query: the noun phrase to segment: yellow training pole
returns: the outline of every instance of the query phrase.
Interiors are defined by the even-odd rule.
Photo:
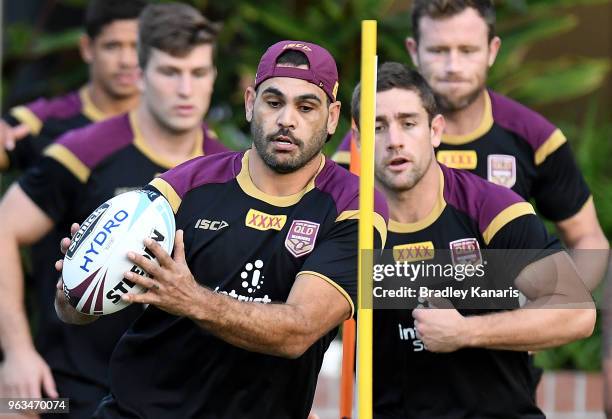
[[[359,239],[359,262],[358,327],[358,347],[357,351],[358,359],[357,371],[358,401],[358,419],[372,419],[372,354],[373,332],[372,285],[372,275],[374,188],[374,144],[375,122],[376,74],[377,59],[376,54],[377,32],[377,22],[373,20],[362,21],[362,34],[360,112],[360,128],[361,150]]]

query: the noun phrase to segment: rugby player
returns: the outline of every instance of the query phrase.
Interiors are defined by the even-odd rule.
[[[136,50],[137,30],[137,18],[147,3],[143,0],[91,0],[87,6],[84,19],[85,32],[80,38],[79,47],[82,58],[89,68],[89,82],[79,89],[62,96],[49,99],[39,99],[30,103],[12,108],[0,123],[0,170],[18,169],[25,170],[39,159],[44,148],[68,130],[78,128],[132,110],[138,104],[139,96],[137,85],[139,74]]]
[[[523,293],[529,300],[525,306],[511,310],[484,310],[456,309],[448,305],[454,301],[424,299],[425,307],[400,310],[374,310],[374,411],[377,418],[407,417],[429,419],[455,417],[545,418],[532,397],[527,351],[547,348],[589,336],[594,328],[595,312],[587,292],[575,272],[570,289],[566,288],[573,265],[556,240],[550,238],[530,204],[509,189],[486,181],[471,173],[446,167],[435,160],[434,148],[440,143],[444,129],[444,117],[438,113],[433,93],[422,76],[399,63],[385,63],[378,69],[377,82],[375,140],[375,183],[388,201],[390,217],[386,249],[401,250],[428,249],[428,255],[446,250],[456,265],[455,256],[469,254],[482,260],[487,249],[543,249],[530,259],[516,258],[505,266],[511,279],[521,272],[512,285]],[[545,286],[550,260],[569,278],[556,280],[557,291]],[[359,127],[359,85],[353,95],[353,117]],[[550,308],[554,304],[578,303],[583,301],[588,308]],[[424,252],[413,253],[411,262],[428,259]],[[483,280],[489,281],[507,273],[498,269]],[[461,289],[468,283],[457,281],[456,288]],[[557,294],[562,288],[568,292],[566,296]]]
[[[149,289],[144,295],[124,294],[125,301],[151,304],[118,343],[110,363],[111,394],[101,402],[94,418],[146,417],[255,418],[307,418],[313,399],[316,382],[324,353],[336,333],[338,325],[353,314],[357,288],[357,255],[358,179],[320,153],[328,137],[335,132],[341,107],[336,98],[338,78],[335,60],[323,47],[303,41],[282,41],[271,46],[260,59],[254,87],[245,92],[246,119],[250,122],[253,146],[246,152],[224,154],[192,160],[152,181],[148,189],[166,196],[175,211],[178,231],[172,257],[153,244],[145,243],[162,264],[158,270],[135,254],[128,257],[152,275],[151,279],[128,274],[128,279]],[[55,302],[59,317],[71,323],[89,322],[91,317],[80,314],[67,303],[60,280]],[[383,244],[386,234],[386,205],[379,195],[375,200],[376,243]],[[223,221],[227,226],[220,230],[198,229],[198,219]]]
[[[8,397],[25,397],[56,396],[71,397],[71,417],[89,417],[100,399],[108,393],[108,361],[116,343],[128,327],[142,312],[142,307],[134,306],[101,320],[90,328],[71,327],[58,320],[53,307],[57,272],[39,285],[41,321],[36,349],[33,344],[23,306],[23,280],[18,250],[20,246],[35,243],[54,228],[67,234],[71,221],[85,219],[99,204],[119,193],[144,186],[156,175],[193,157],[226,151],[202,121],[208,109],[216,75],[212,57],[218,27],[209,22],[194,8],[185,4],[169,3],[147,6],[140,17],[138,56],[142,72],[140,84],[142,99],[136,110],[68,133],[47,148],[42,159],[11,187],[0,204],[0,252],[3,256],[3,269],[0,273],[0,341],[6,358],[0,370],[1,391]]]
[[[512,100],[486,88],[487,72],[494,62],[502,42],[495,32],[495,10],[491,0],[414,0],[412,12],[413,37],[406,38],[406,47],[415,65],[432,88],[446,124],[436,156],[439,161],[449,167],[468,170],[494,183],[510,188],[528,201],[533,199],[540,215],[554,223],[563,242],[569,249],[609,249],[609,244],[599,224],[591,194],[576,164],[568,142],[561,131],[541,115]],[[603,277],[607,252],[574,252],[573,256],[588,287],[593,290]],[[350,139],[347,135],[336,158],[347,163]]]

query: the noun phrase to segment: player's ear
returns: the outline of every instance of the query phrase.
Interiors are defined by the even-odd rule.
[[[79,39],[79,48],[80,54],[83,60],[87,64],[91,64],[93,57],[93,41],[87,34],[82,34]]]
[[[445,118],[440,114],[435,115],[430,124],[430,140],[433,147],[435,148],[439,146],[441,142],[442,136],[445,126]]]
[[[417,67],[419,66],[418,57],[418,47],[417,43],[415,39],[411,37],[407,37],[405,40],[405,45],[406,49],[409,54],[414,65]]]
[[[338,123],[340,115],[341,103],[340,101],[334,101],[329,106],[329,111],[327,123],[327,131],[330,136],[335,133]]]
[[[256,99],[256,92],[253,87],[249,86],[245,91],[244,97],[245,107],[245,115],[247,122],[251,122],[253,115],[255,99]]]
[[[352,138],[355,140],[355,146],[356,144],[358,150],[360,150],[360,144],[361,146],[360,139],[360,133],[356,123],[353,121],[351,129]]]
[[[495,61],[498,53],[501,46],[501,40],[500,38],[496,36],[489,43],[488,65],[491,68]]]

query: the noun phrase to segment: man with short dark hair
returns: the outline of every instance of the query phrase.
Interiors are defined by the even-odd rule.
[[[237,418],[307,418],[323,357],[341,322],[353,315],[357,289],[357,259],[358,179],[321,155],[327,137],[335,132],[341,107],[336,98],[338,78],[335,60],[323,47],[303,41],[282,41],[271,46],[260,59],[254,86],[245,91],[246,118],[251,124],[253,146],[247,151],[195,159],[162,175],[147,186],[151,193],[161,193],[168,199],[176,215],[177,233],[172,257],[150,242],[144,243],[162,265],[157,268],[131,253],[127,256],[151,275],[151,279],[127,273],[126,278],[148,289],[143,295],[123,294],[124,301],[150,305],[118,343],[110,363],[111,393],[98,408],[95,418],[160,417]],[[79,313],[67,303],[60,280],[56,297],[58,316],[71,323],[89,323],[92,318]],[[386,236],[386,205],[378,195],[375,201],[376,241],[380,247]],[[223,221],[226,226],[220,230],[198,228],[198,219]],[[295,54],[286,51],[298,51],[307,61],[294,61]],[[64,250],[69,243],[67,238],[62,243]]]
[[[91,0],[87,6],[84,19],[85,33],[80,37],[79,46],[82,58],[89,65],[89,82],[77,91],[71,92],[63,96],[50,99],[39,99],[28,104],[12,108],[0,123],[0,170],[16,169],[25,170],[39,159],[44,148],[68,130],[78,128],[129,111],[137,105],[139,98],[137,83],[139,73],[136,52],[137,24],[138,16],[147,3],[143,0]]]
[[[65,132],[123,113],[134,108],[139,102],[136,44],[139,14],[147,3],[142,0],[92,0],[87,5],[84,18],[85,33],[80,37],[79,46],[82,58],[89,66],[89,81],[85,86],[64,96],[48,99],[40,99],[28,104],[10,109],[0,124],[0,170],[26,170],[40,160],[43,149]],[[57,257],[57,241],[64,235],[55,230],[31,246],[29,287],[35,291],[37,304],[35,321],[38,327],[35,345],[30,336],[23,300],[23,291],[3,293],[2,298],[3,303],[14,295],[15,299],[4,306],[15,311],[5,320],[12,322],[8,334],[0,333],[0,393],[3,397],[24,395],[39,396],[41,384],[47,396],[56,395],[56,384],[62,393],[68,391],[63,383],[54,382],[48,363],[57,364],[53,359],[65,359],[64,350],[57,342],[61,337],[54,337],[49,303],[53,290],[49,285],[55,282],[56,274],[49,266],[49,262]],[[75,398],[74,411],[79,412],[80,396]],[[7,254],[6,265],[8,270],[13,262]],[[18,222],[25,223],[22,216]]]
[[[39,284],[41,321],[37,346],[45,361],[33,349],[23,306],[23,282],[19,259],[18,247],[34,243],[51,231],[60,231],[65,236],[72,220],[83,220],[102,202],[122,192],[144,186],[155,176],[193,157],[226,151],[202,120],[209,107],[216,73],[213,61],[213,51],[218,27],[207,20],[194,8],[184,4],[168,3],[147,6],[140,16],[139,48],[147,47],[149,52],[142,64],[141,90],[142,100],[134,111],[67,133],[45,150],[43,158],[13,185],[0,203],[0,252],[3,256],[3,268],[0,274],[0,339],[7,358],[0,370],[0,392],[12,397],[62,396],[71,398],[71,416],[76,417],[90,417],[100,399],[108,393],[108,361],[117,342],[128,327],[142,312],[142,308],[134,306],[105,318],[88,328],[77,328],[66,325],[57,319],[52,302],[58,272],[43,277]],[[49,269],[60,254],[56,241],[54,260],[46,262]],[[58,388],[57,394],[45,360],[49,365]],[[174,33],[171,40],[163,36],[169,29]]]
[[[539,114],[512,100],[486,88],[487,71],[494,63],[502,42],[495,32],[495,9],[491,0],[414,0],[412,12],[413,37],[406,38],[406,47],[416,67],[430,85],[446,121],[446,127],[436,154],[438,161],[450,167],[468,170],[494,183],[510,188],[527,200],[533,199],[540,215],[554,222],[564,244],[571,249],[608,249],[609,245],[598,222],[592,196],[574,159],[569,144],[561,131]],[[573,256],[588,287],[593,290],[601,280],[605,266],[605,252],[574,252]],[[347,163],[351,137],[347,137],[339,150],[336,160]]]
[[[444,127],[444,117],[438,113],[432,90],[418,73],[399,63],[385,63],[378,68],[377,81],[375,138],[375,184],[387,200],[390,215],[388,239],[385,248],[392,252],[393,262],[424,266],[451,266],[459,273],[458,266],[484,266],[485,277],[425,275],[399,279],[402,289],[408,286],[419,293],[402,299],[381,299],[374,312],[374,412],[377,419],[398,418],[432,419],[443,418],[545,418],[531,396],[531,379],[526,352],[559,345],[591,335],[595,321],[595,310],[589,295],[575,272],[570,259],[549,236],[530,205],[509,189],[490,183],[468,172],[447,168],[435,160],[434,148],[440,143]],[[423,297],[423,287],[429,290],[450,289],[469,293],[462,297],[455,292],[444,298]],[[513,291],[506,299],[473,296],[479,289]],[[353,93],[353,118],[358,122],[360,86]],[[519,291],[524,294],[528,302],[520,307]]]

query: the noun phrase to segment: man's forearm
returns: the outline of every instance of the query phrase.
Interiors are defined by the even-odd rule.
[[[194,306],[194,312],[190,317],[200,326],[230,344],[252,351],[290,358],[298,358],[318,337],[316,332],[308,327],[309,323],[299,308],[288,304],[266,304],[241,302],[233,298],[213,292],[208,289],[200,287],[196,298],[198,302]]]
[[[572,341],[590,336],[593,330],[595,319],[595,309],[565,309],[524,308],[516,310],[494,313],[478,316],[472,316],[466,317],[467,347],[481,347],[492,349],[523,351],[536,351],[565,344]]]
[[[608,265],[609,251],[609,244],[606,238],[601,231],[589,235],[581,236],[578,240],[571,244],[571,249],[568,251],[571,256],[582,279],[588,289],[592,291],[600,284],[606,271]]]
[[[2,255],[3,263],[0,272],[0,345],[5,353],[20,350],[25,347],[33,347],[27,316],[25,311],[24,298],[24,282],[18,244],[10,235],[0,230],[0,255]]]

